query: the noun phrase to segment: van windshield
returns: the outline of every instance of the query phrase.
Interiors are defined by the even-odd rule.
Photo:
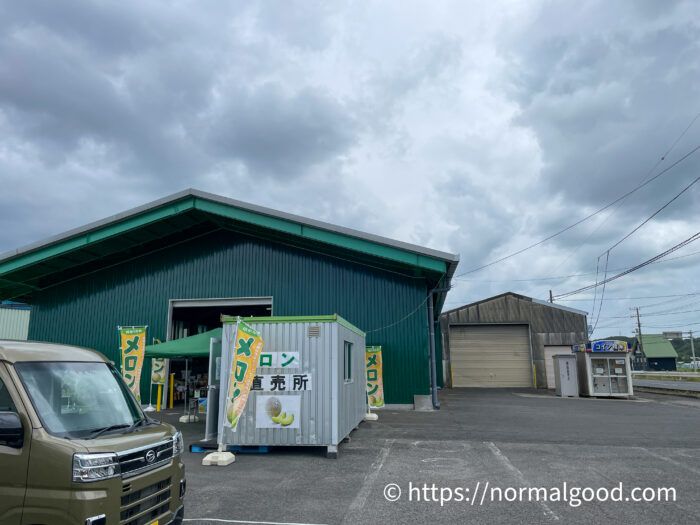
[[[46,430],[53,435],[60,437],[77,438],[90,438],[109,431],[130,428],[143,419],[143,415],[135,400],[115,369],[106,363],[94,362],[21,362],[14,365]]]

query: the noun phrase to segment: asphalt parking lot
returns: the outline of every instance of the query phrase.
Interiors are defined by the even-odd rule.
[[[590,399],[563,399],[535,390],[454,389],[440,392],[441,410],[430,412],[380,410],[378,422],[364,422],[341,447],[338,459],[326,459],[323,449],[275,449],[265,454],[237,454],[235,463],[227,467],[201,467],[202,454],[186,453],[188,492],[186,500],[186,523],[201,525],[220,523],[350,524],[379,523],[624,523],[647,524],[700,522],[700,507],[697,488],[700,477],[700,399],[643,393],[635,400]],[[609,489],[619,487],[612,495],[624,501],[582,502],[577,507],[576,488]],[[642,497],[641,489],[655,489],[646,495],[655,497],[657,488],[675,488],[675,502],[631,502],[632,489],[639,488],[634,497]],[[548,501],[526,501],[506,501],[522,487],[547,489]],[[186,443],[201,439],[204,424],[176,424],[184,433]],[[385,499],[385,486],[395,483],[402,492],[397,502]],[[175,423],[178,413],[167,413],[163,419]],[[550,500],[568,492],[570,502]],[[397,498],[396,487],[390,488],[387,496]]]

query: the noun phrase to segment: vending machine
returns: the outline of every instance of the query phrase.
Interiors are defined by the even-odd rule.
[[[580,391],[581,395],[593,397],[628,397],[633,395],[630,354],[626,341],[610,340],[600,340],[578,345],[572,347],[576,356]]]

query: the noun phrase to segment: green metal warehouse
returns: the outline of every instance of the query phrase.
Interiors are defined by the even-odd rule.
[[[337,313],[367,333],[367,344],[383,347],[385,398],[388,404],[424,403],[431,392],[431,369],[428,315],[433,304],[433,320],[438,320],[449,283],[459,261],[457,256],[190,189],[34,244],[0,255],[0,300],[10,299],[32,304],[28,339],[79,345],[97,349],[115,362],[119,362],[117,326],[148,325],[148,338],[170,339],[199,332],[217,323],[220,314],[293,316]],[[433,350],[437,364],[442,362],[439,332]],[[140,387],[146,392],[150,375],[147,362]],[[435,384],[442,386],[442,367],[438,365]]]

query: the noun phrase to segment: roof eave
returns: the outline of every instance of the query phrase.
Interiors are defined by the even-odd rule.
[[[269,224],[271,229],[319,242],[348,248],[362,254],[394,260],[410,267],[420,268],[440,278],[449,277],[444,282],[448,283],[456,268],[459,260],[458,255],[419,246],[263,207],[193,189],[187,189],[154,201],[2,254],[0,256],[0,270],[5,266],[4,274],[33,263],[32,259],[40,260],[81,248],[83,244],[87,246],[95,238],[99,239],[107,236],[138,227],[151,221],[183,213],[193,209],[260,226],[255,217]],[[441,305],[445,298],[439,296],[437,304]]]

